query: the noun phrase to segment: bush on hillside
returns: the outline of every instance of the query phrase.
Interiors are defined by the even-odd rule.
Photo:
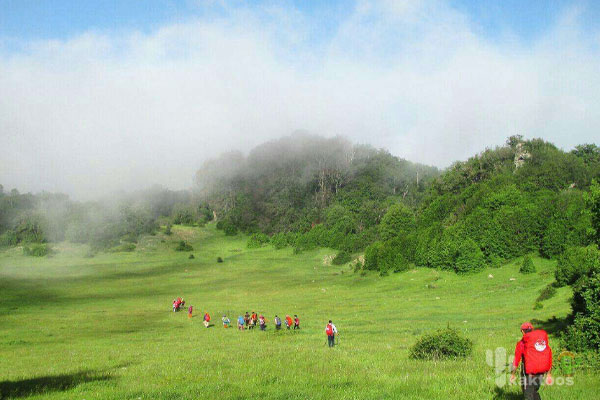
[[[193,247],[188,243],[186,241],[182,240],[183,241],[180,241],[178,245],[175,249],[177,251],[182,251],[184,252],[189,251],[193,251]]]
[[[521,266],[519,270],[520,273],[525,274],[535,273],[536,269],[532,259],[530,255],[525,255],[522,262]]]
[[[468,357],[472,353],[473,343],[470,339],[462,337],[456,330],[448,327],[448,328],[425,335],[420,338],[410,350],[410,357],[414,359],[435,360],[462,358]]]
[[[24,246],[23,249],[23,254],[27,256],[42,257],[47,255],[51,253],[51,248],[46,244],[30,244],[32,245]]]
[[[217,257],[217,263],[223,263],[223,258],[221,257]]]
[[[475,272],[481,270],[485,265],[485,257],[478,245],[471,239],[466,239],[460,244],[458,251],[458,256],[455,263],[455,271],[458,273],[462,273]]]
[[[124,243],[107,250],[110,252],[131,252],[135,250],[137,246],[133,243]]]
[[[491,255],[488,260],[488,265],[492,268],[498,268],[502,266],[505,262],[505,260],[500,257],[495,255]]]
[[[238,227],[231,223],[225,223],[223,229],[224,232],[226,236],[233,236],[237,235],[238,231]]]
[[[553,284],[548,284],[545,288],[541,290],[540,294],[536,300],[536,302],[540,302],[551,298],[555,296],[556,292],[556,289]]]
[[[351,254],[345,251],[341,251],[332,259],[332,264],[336,265],[340,265],[345,264],[351,261]]]
[[[171,222],[168,222],[165,229],[165,234],[168,235],[172,235],[172,226]]]
[[[579,351],[591,350],[600,351],[600,272],[595,272],[588,276],[584,277],[574,286],[573,290],[572,311],[573,324],[569,326],[566,332],[563,336],[563,341],[568,350]]]
[[[195,258],[194,254],[190,254],[188,258],[189,259],[195,259]]]
[[[600,270],[600,252],[597,246],[594,245],[586,247],[572,247],[567,249],[563,255],[559,258],[555,272],[555,277],[556,281],[559,286],[572,285],[579,279],[592,271],[596,271]]]
[[[0,247],[9,247],[16,246],[18,243],[18,238],[15,232],[11,230],[10,230],[0,235]]]
[[[401,246],[398,241],[391,241],[381,242],[377,241],[366,248],[365,253],[365,258],[364,269],[379,271],[381,275],[385,275],[390,272],[400,272],[408,270],[409,264],[407,260],[401,252]]]
[[[253,233],[248,240],[247,245],[248,248],[259,248],[269,243],[270,239],[268,238],[270,237],[265,234],[261,233]]]

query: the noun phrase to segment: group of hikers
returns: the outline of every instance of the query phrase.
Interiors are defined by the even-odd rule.
[[[255,312],[249,313],[248,311],[242,316],[241,314],[237,319],[237,326],[238,330],[251,330],[258,326],[261,331],[266,331],[268,321],[261,313],[260,315]],[[291,316],[287,314],[283,320],[276,314],[273,321],[277,332],[281,330],[283,325],[289,330],[296,330],[300,329],[300,320],[298,315]],[[330,319],[325,329],[327,337],[328,347],[335,347],[335,339],[338,333],[336,326],[335,326]],[[185,300],[180,297],[173,300],[173,312],[177,312],[185,307]],[[207,329],[210,325],[211,317],[209,312],[205,312],[203,319],[203,324]],[[222,323],[224,328],[231,328],[231,320],[224,314],[222,317]],[[188,306],[188,318],[193,318],[193,306]]]
[[[240,315],[237,319],[237,326],[238,330],[253,329],[258,325],[261,331],[266,331],[268,321],[262,314],[260,315],[253,311],[252,313],[246,312],[244,316]],[[288,330],[292,329],[295,330],[300,329],[300,321],[298,316],[295,314],[293,319],[287,314],[283,322]],[[282,326],[282,319],[276,314],[274,318],[275,330],[281,330]],[[228,329],[231,325],[231,320],[224,314],[222,318],[223,327]]]
[[[553,380],[550,372],[552,367],[552,351],[549,345],[547,332],[541,329],[535,330],[531,322],[526,322],[521,325],[522,338],[517,344],[515,350],[515,356],[511,371],[510,382],[514,384],[517,380],[516,371],[521,363],[520,384],[526,400],[541,400],[539,390],[544,381],[548,384],[552,384]],[[252,313],[247,312],[237,318],[237,330],[252,330],[258,325],[261,331],[265,331],[267,327],[267,320],[264,316],[253,311]],[[275,329],[279,332],[284,324],[288,330],[295,330],[300,329],[300,320],[296,314],[293,319],[287,314],[283,320],[276,314],[274,320]],[[333,348],[336,343],[335,339],[339,331],[330,319],[325,328],[328,346]],[[173,301],[173,312],[178,311],[184,307],[186,301],[179,297]],[[203,323],[206,328],[210,327],[211,315],[207,312],[203,315]],[[231,322],[227,315],[223,315],[222,322],[224,328],[231,328]],[[193,313],[193,306],[188,307],[188,317],[191,318]]]

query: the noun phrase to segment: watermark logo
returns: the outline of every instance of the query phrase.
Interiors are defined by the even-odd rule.
[[[490,349],[486,350],[486,364],[494,369],[494,382],[497,387],[502,388],[507,385],[511,384],[510,379],[511,370],[514,360],[514,355],[509,354],[505,347],[499,347],[494,350]],[[552,378],[546,379],[546,385],[570,386],[574,384],[574,373],[578,365],[578,359],[575,354],[564,350],[555,360],[552,371]],[[523,377],[519,376],[515,383],[522,384]],[[539,351],[543,351],[547,345],[543,342],[544,349],[540,350],[536,348]]]

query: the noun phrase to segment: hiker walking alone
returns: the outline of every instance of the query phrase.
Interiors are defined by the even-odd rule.
[[[538,392],[544,380],[544,375],[547,374],[546,381],[549,384],[552,380],[550,372],[552,365],[552,351],[548,343],[548,334],[543,330],[535,330],[530,322],[526,322],[521,325],[522,339],[516,344],[515,355],[510,382],[514,384],[516,380],[516,370],[522,360],[520,383],[526,400],[542,400]]]
[[[325,332],[327,336],[328,342],[328,346],[330,347],[334,347],[335,345],[335,336],[338,332],[336,327],[335,326],[330,319],[325,329]]]
[[[299,319],[297,315],[295,315],[294,318],[294,326],[293,328],[294,330],[299,329]]]
[[[209,327],[210,319],[211,319],[209,314],[210,313],[206,312],[203,319],[204,326],[207,328]]]
[[[192,318],[193,316],[193,306],[190,305],[188,309],[188,318]]]
[[[274,319],[276,330],[280,330],[281,328],[281,320],[276,314]]]

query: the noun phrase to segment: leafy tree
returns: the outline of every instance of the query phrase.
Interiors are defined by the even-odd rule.
[[[588,194],[586,194],[585,199],[587,205],[590,210],[591,214],[591,220],[593,231],[592,233],[596,243],[600,245],[600,184],[597,180],[593,180]]]
[[[536,269],[532,259],[530,255],[525,255],[523,258],[522,264],[521,264],[519,272],[525,274],[535,273]]]
[[[458,248],[458,255],[455,264],[455,268],[456,272],[460,273],[475,272],[481,270],[485,265],[485,258],[480,248],[473,240],[468,238],[461,243]]]
[[[380,236],[385,241],[394,239],[412,234],[416,226],[415,217],[413,213],[409,208],[402,204],[398,203],[391,206],[382,219],[380,226]]]
[[[558,286],[573,285],[581,278],[588,275],[594,271],[600,270],[600,253],[596,245],[592,245],[587,247],[574,247],[568,248],[558,260],[557,266],[555,272],[555,278]]]

